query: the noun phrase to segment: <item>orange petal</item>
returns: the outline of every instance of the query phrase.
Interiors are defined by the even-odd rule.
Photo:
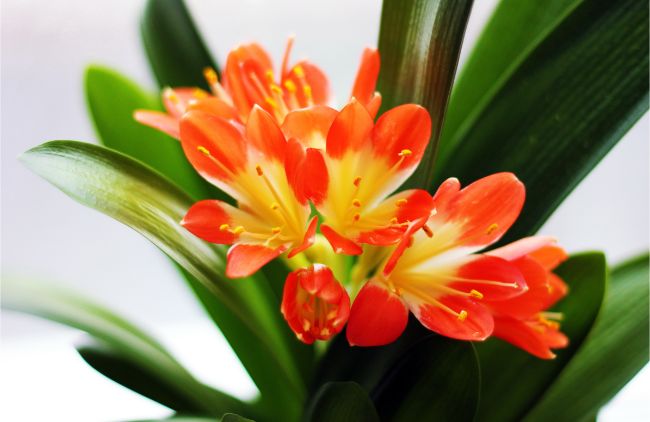
[[[250,276],[263,266],[286,250],[286,247],[275,248],[275,249],[259,245],[250,245],[238,244],[231,247],[228,251],[227,257],[226,274],[229,278],[238,278]]]
[[[245,166],[247,159],[246,143],[239,131],[225,119],[200,111],[192,111],[185,114],[180,123],[181,144],[188,159],[197,171],[207,180],[216,184],[222,181],[231,179],[233,174],[240,172]]]
[[[532,327],[525,322],[512,318],[497,318],[495,320],[494,336],[506,341],[516,346],[541,359],[552,359],[556,356],[550,349],[550,345],[546,338],[545,329],[538,329],[541,327]],[[554,345],[561,344],[555,337],[550,343]],[[568,344],[568,338],[566,344]]]
[[[337,111],[327,106],[315,106],[306,108],[295,110],[287,114],[282,125],[282,130],[287,139],[294,139],[306,147],[316,148],[324,150],[326,146],[326,142],[327,134],[337,114]]]
[[[486,252],[487,255],[496,256],[510,261],[514,261],[522,257],[532,253],[548,245],[552,245],[556,242],[555,238],[548,236],[530,236],[516,241],[499,248]]]
[[[467,298],[456,296],[444,296],[437,299],[438,303],[427,303],[407,294],[403,294],[404,299],[415,316],[426,328],[444,336],[461,340],[482,341],[491,335],[494,327],[493,317],[487,308]]]
[[[349,255],[360,255],[363,251],[361,247],[353,241],[342,236],[327,225],[323,224],[321,226],[321,232],[326,238],[329,242],[333,249],[337,253],[341,253]]]
[[[229,230],[224,230],[225,227],[233,227],[234,225],[232,217],[228,212],[229,205],[220,201],[214,200],[204,200],[193,204],[186,214],[181,222],[181,225],[198,237],[209,242],[221,244],[232,244],[238,236],[234,234]]]
[[[270,57],[260,45],[255,43],[241,45],[229,53],[223,75],[224,88],[229,92],[237,108],[241,114],[246,116],[254,104],[249,98],[244,80],[250,77],[244,72],[244,63],[255,63],[258,69],[263,69],[262,72],[273,69],[272,63]]]
[[[220,99],[215,97],[210,97],[202,99],[196,101],[190,102],[187,108],[188,111],[195,110],[201,111],[221,117],[227,120],[238,120],[239,116],[238,112],[231,106]]]
[[[390,291],[381,283],[370,280],[362,288],[355,299],[351,309],[346,333],[348,341],[352,346],[379,346],[391,343],[397,339],[405,329],[408,322],[408,309],[398,295]]]
[[[315,239],[316,230],[318,221],[318,217],[314,215],[308,224],[307,230],[305,233],[302,244],[294,248],[288,253],[287,257],[291,258],[297,254],[302,252],[310,247],[314,243]]]
[[[412,104],[406,104],[394,108],[381,115],[372,131],[373,147],[376,155],[386,158],[391,166],[399,162],[399,169],[415,168],[420,161],[429,141],[431,133],[431,120],[426,109],[418,105]]]
[[[373,119],[375,118],[381,106],[382,102],[382,98],[381,94],[377,92],[372,97],[370,101],[366,104],[366,108]]]
[[[326,197],[329,181],[328,171],[323,157],[321,151],[311,148],[304,149],[296,140],[290,139],[288,143],[285,165],[287,180],[295,193],[297,198],[302,203],[306,203],[309,199],[316,205],[321,204]]]
[[[369,48],[365,48],[362,54],[360,66],[359,66],[353,87],[351,96],[357,99],[362,104],[368,108],[368,106],[372,101],[376,88],[376,84],[380,68],[380,59],[379,52],[375,49]]]
[[[373,121],[367,110],[357,100],[353,100],[347,105],[346,105],[336,117],[332,124],[328,133],[326,149],[329,156],[333,158],[342,158],[345,153],[350,150],[357,151],[370,142],[370,137],[373,126]]]
[[[423,217],[418,220],[412,221],[409,225],[407,229],[404,233],[401,240],[387,261],[384,267],[383,272],[385,276],[389,275],[393,270],[399,259],[410,245],[411,241],[411,237],[427,223],[427,217]]]
[[[177,139],[180,137],[179,128],[179,120],[164,113],[155,111],[143,110],[136,110],[134,113],[134,119],[140,123],[161,131]]]
[[[162,98],[165,109],[170,116],[180,119],[186,110],[190,102],[197,99],[196,93],[198,88],[182,87],[173,89],[169,88],[163,90]]]
[[[314,105],[324,105],[328,103],[330,95],[329,82],[324,72],[317,65],[305,60],[303,60],[296,63],[288,73],[282,80],[283,85],[285,81],[290,80],[299,88],[302,86],[301,78],[297,76],[296,68],[301,68],[304,74],[304,78],[311,91],[311,97]],[[309,100],[304,89],[298,89],[295,93],[299,103],[303,107],[312,105]]]
[[[448,223],[461,225],[461,233],[457,242],[457,246],[471,246],[479,249],[495,242],[507,231],[517,218],[524,203],[525,193],[524,185],[511,173],[498,173],[483,178],[471,184],[460,191],[456,195],[446,194],[438,198],[434,197],[437,213],[432,220],[441,225]],[[455,181],[450,183],[455,185]]]
[[[253,147],[263,154],[265,158],[277,160],[284,163],[285,152],[287,148],[287,143],[281,130],[272,116],[257,105],[255,105],[251,111],[248,118],[246,128],[246,137]]]
[[[556,245],[551,244],[536,250],[531,253],[530,256],[541,264],[545,268],[549,270],[553,270],[561,263],[568,259],[568,255],[564,249]]]

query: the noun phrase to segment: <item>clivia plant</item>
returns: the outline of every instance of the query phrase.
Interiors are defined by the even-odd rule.
[[[347,102],[333,106],[326,73],[311,61],[291,59],[292,37],[278,66],[257,42],[234,47],[222,68],[210,57],[181,0],[149,0],[142,19],[142,40],[162,95],[151,94],[114,71],[94,65],[87,70],[85,84],[90,113],[103,146],[73,141],[51,141],[25,152],[22,161],[73,199],[129,225],[161,249],[178,267],[180,275],[232,347],[260,392],[254,401],[244,401],[199,382],[147,333],[101,306],[50,285],[8,279],[2,306],[39,315],[85,331],[91,339],[76,348],[84,360],[103,375],[174,410],[172,420],[343,421],[477,420],[482,421],[594,420],[600,408],[648,362],[648,255],[644,255],[610,268],[599,251],[568,255],[554,237],[535,234],[551,213],[648,108],[648,5],[635,0],[501,1],[457,79],[456,66],[472,1],[384,0],[378,48],[365,49]]]

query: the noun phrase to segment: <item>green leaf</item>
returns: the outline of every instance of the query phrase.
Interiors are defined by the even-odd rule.
[[[539,399],[579,349],[592,327],[601,307],[607,284],[607,270],[604,256],[600,253],[586,253],[573,256],[554,271],[569,285],[569,294],[553,310],[563,313],[562,331],[570,338],[570,345],[565,349],[556,351],[557,357],[553,360],[541,360],[498,339],[493,339],[477,346],[482,378],[481,398],[477,420],[494,421],[519,421]]]
[[[144,47],[152,70],[161,87],[169,86],[174,87],[186,86],[190,87],[195,86],[209,89],[202,73],[205,67],[211,67],[218,71],[216,64],[204,44],[182,0],[148,0],[141,21],[141,35]]]
[[[430,185],[432,178],[437,146],[449,95],[453,81],[472,0],[383,0],[379,42],[382,66],[378,82],[378,91],[382,93],[384,110],[405,103],[416,103],[425,106],[432,117],[432,137],[418,169],[405,185],[410,187],[414,186],[425,187]]]
[[[222,416],[221,422],[254,422],[253,420],[245,418],[239,415],[232,413],[227,413]]]
[[[199,382],[172,357],[160,344],[137,327],[106,309],[82,297],[49,285],[28,280],[13,278],[4,278],[3,283],[2,308],[8,309],[36,315],[84,331],[117,354],[132,367],[138,368],[145,373],[154,374],[172,392],[176,400],[163,403],[167,405],[183,403],[183,407],[187,406],[196,412],[218,415],[230,410],[247,411],[248,406],[234,398],[205,386]]]
[[[450,140],[464,121],[481,107],[482,102],[498,84],[499,80],[508,74],[509,70],[515,66],[537,45],[538,41],[546,36],[568,12],[583,0],[553,0],[537,1],[501,0],[476,43],[467,61],[461,70],[453,87],[445,120],[439,147],[439,155],[444,156]]]
[[[522,215],[505,237],[504,242],[535,232],[568,194],[589,172],[648,108],[648,4],[635,0],[587,0],[577,7],[551,32],[537,46],[492,92],[479,111],[469,116],[440,159],[436,181],[453,176],[469,182],[495,172],[513,171],[527,186],[527,199]]]
[[[331,382],[323,385],[316,394],[309,405],[303,417],[304,422],[341,422],[345,421],[366,422],[379,422],[379,418],[372,402],[365,391],[357,384],[353,382]]]
[[[179,222],[192,202],[188,196],[156,172],[125,155],[94,145],[71,141],[52,141],[26,152],[22,159],[28,167],[77,201],[102,212],[131,227],[147,238],[201,283],[224,309],[213,314],[221,319],[217,322],[232,345],[239,335],[247,338],[241,342],[253,346],[255,351],[264,350],[265,354],[255,354],[250,351],[235,350],[258,386],[266,403],[274,409],[290,415],[297,415],[304,395],[304,385],[292,354],[295,341],[283,321],[272,291],[263,278],[259,276],[233,281],[224,276],[224,249],[204,242],[184,229]],[[256,361],[243,361],[246,356]],[[278,384],[277,379],[285,380]]]
[[[644,255],[614,268],[611,274],[611,284],[599,316],[594,327],[574,357],[542,397],[526,416],[527,421],[570,420],[579,421],[586,415],[593,414],[608,401],[639,371],[648,363],[649,349],[648,343],[649,323],[649,260],[648,255]]]
[[[419,421],[423,420],[450,421],[472,421],[478,408],[480,383],[480,373],[476,353],[471,343],[454,340],[438,336],[430,336],[417,345],[399,361],[395,367],[385,376],[373,394],[373,398],[382,421]]]
[[[136,109],[160,110],[161,106],[158,98],[142,89],[132,81],[113,70],[99,66],[91,66],[86,69],[85,78],[85,89],[86,99],[95,129],[102,144],[132,157],[150,166],[173,181],[195,199],[202,199],[208,197],[216,197],[220,192],[203,180],[188,162],[178,141],[160,132],[136,122],[132,116]],[[226,198],[225,194],[221,193],[221,199]]]

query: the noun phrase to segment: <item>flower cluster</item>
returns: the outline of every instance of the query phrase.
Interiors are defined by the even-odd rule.
[[[500,239],[518,217],[524,202],[525,187],[512,173],[493,174],[462,188],[458,179],[445,180],[433,196],[421,188],[395,192],[418,166],[432,134],[429,113],[419,105],[407,104],[392,108],[376,118],[382,100],[375,87],[379,71],[378,51],[365,49],[349,101],[339,110],[329,107],[328,78],[315,64],[305,60],[289,66],[290,38],[277,77],[269,55],[257,44],[241,45],[229,53],[221,82],[212,68],[204,71],[211,93],[195,88],[168,88],[162,93],[166,112],[136,111],[135,119],[179,139],[189,161],[202,176],[236,200],[236,206],[217,200],[202,200],[190,207],[181,225],[205,241],[229,245],[226,274],[232,278],[249,276],[280,255],[295,267],[295,256],[302,253],[302,263],[311,256],[308,250],[321,235],[332,246],[327,254],[290,273],[285,283],[281,312],[299,339],[306,343],[330,339],[347,325],[346,336],[351,345],[380,346],[396,340],[404,330],[411,312],[425,327],[441,335],[464,340],[484,340],[493,334],[541,358],[553,358],[551,349],[565,347],[568,340],[559,330],[559,315],[545,311],[568,292],[565,283],[551,271],[567,256],[551,237],[529,237],[500,248],[482,252]],[[339,254],[354,256],[354,265],[347,274],[338,274],[324,264]]]

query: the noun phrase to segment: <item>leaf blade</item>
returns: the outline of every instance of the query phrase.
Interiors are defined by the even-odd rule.
[[[365,391],[357,384],[353,382],[330,382],[323,385],[315,395],[308,407],[303,418],[304,421],[315,422],[329,422],[348,421],[371,422],[378,422],[379,418],[372,402]]]

